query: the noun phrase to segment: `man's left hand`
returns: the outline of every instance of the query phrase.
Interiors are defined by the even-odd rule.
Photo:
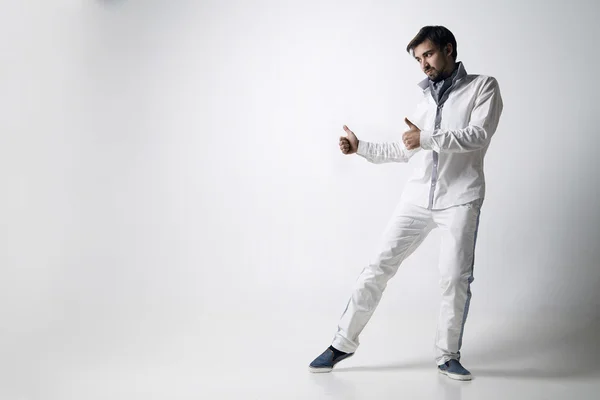
[[[403,134],[403,142],[405,146],[408,150],[412,150],[420,147],[420,129],[414,125],[411,121],[405,118],[405,122],[410,129]]]

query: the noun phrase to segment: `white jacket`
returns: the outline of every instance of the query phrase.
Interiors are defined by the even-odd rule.
[[[406,149],[402,141],[387,143],[370,143],[360,139],[357,154],[373,163],[398,162],[410,162],[415,168],[413,175],[409,178],[402,195],[402,200],[428,209],[442,209],[485,198],[484,158],[492,137],[496,130],[503,107],[499,86],[495,78],[481,75],[469,75],[465,73],[455,83],[448,94],[448,98],[440,109],[441,117],[440,129],[435,129],[436,112],[438,107],[430,92],[427,79],[418,84],[423,90],[424,96],[408,119],[421,129],[420,142],[422,147],[410,151]],[[438,165],[434,165],[433,152],[438,152]],[[437,168],[437,179],[432,179],[433,168]]]

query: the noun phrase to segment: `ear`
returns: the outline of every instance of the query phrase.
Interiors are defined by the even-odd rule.
[[[446,54],[447,56],[451,56],[451,55],[453,51],[453,47],[451,43],[448,43],[445,48]]]

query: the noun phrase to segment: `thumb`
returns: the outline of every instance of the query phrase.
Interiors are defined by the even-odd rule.
[[[416,128],[416,127],[406,116],[404,122],[411,128]]]
[[[350,138],[351,137],[356,137],[354,133],[345,125],[344,124],[343,128]]]

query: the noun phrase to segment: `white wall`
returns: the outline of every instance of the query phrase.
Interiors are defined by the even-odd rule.
[[[48,372],[51,358],[68,350],[104,354],[115,346],[134,346],[150,331],[176,335],[184,329],[218,332],[225,320],[238,319],[243,326],[262,313],[288,321],[296,315],[321,315],[331,325],[318,328],[331,335],[356,278],[370,256],[410,173],[410,164],[371,165],[357,156],[343,156],[336,145],[345,123],[363,140],[397,140],[406,129],[402,121],[420,94],[416,84],[424,76],[404,48],[423,25],[444,24],[456,34],[459,58],[469,72],[497,77],[506,107],[486,160],[488,191],[481,218],[471,316],[519,313],[526,316],[592,314],[600,307],[600,236],[598,158],[596,153],[600,58],[594,40],[600,33],[596,20],[600,6],[592,1],[505,1],[494,4],[464,0],[448,2],[368,1],[74,1],[1,1],[0,130],[1,223],[0,347],[15,358],[24,350],[48,355],[38,360]],[[434,232],[392,280],[376,315],[425,315],[434,319],[438,305],[438,235]],[[222,332],[235,342],[238,333]]]

